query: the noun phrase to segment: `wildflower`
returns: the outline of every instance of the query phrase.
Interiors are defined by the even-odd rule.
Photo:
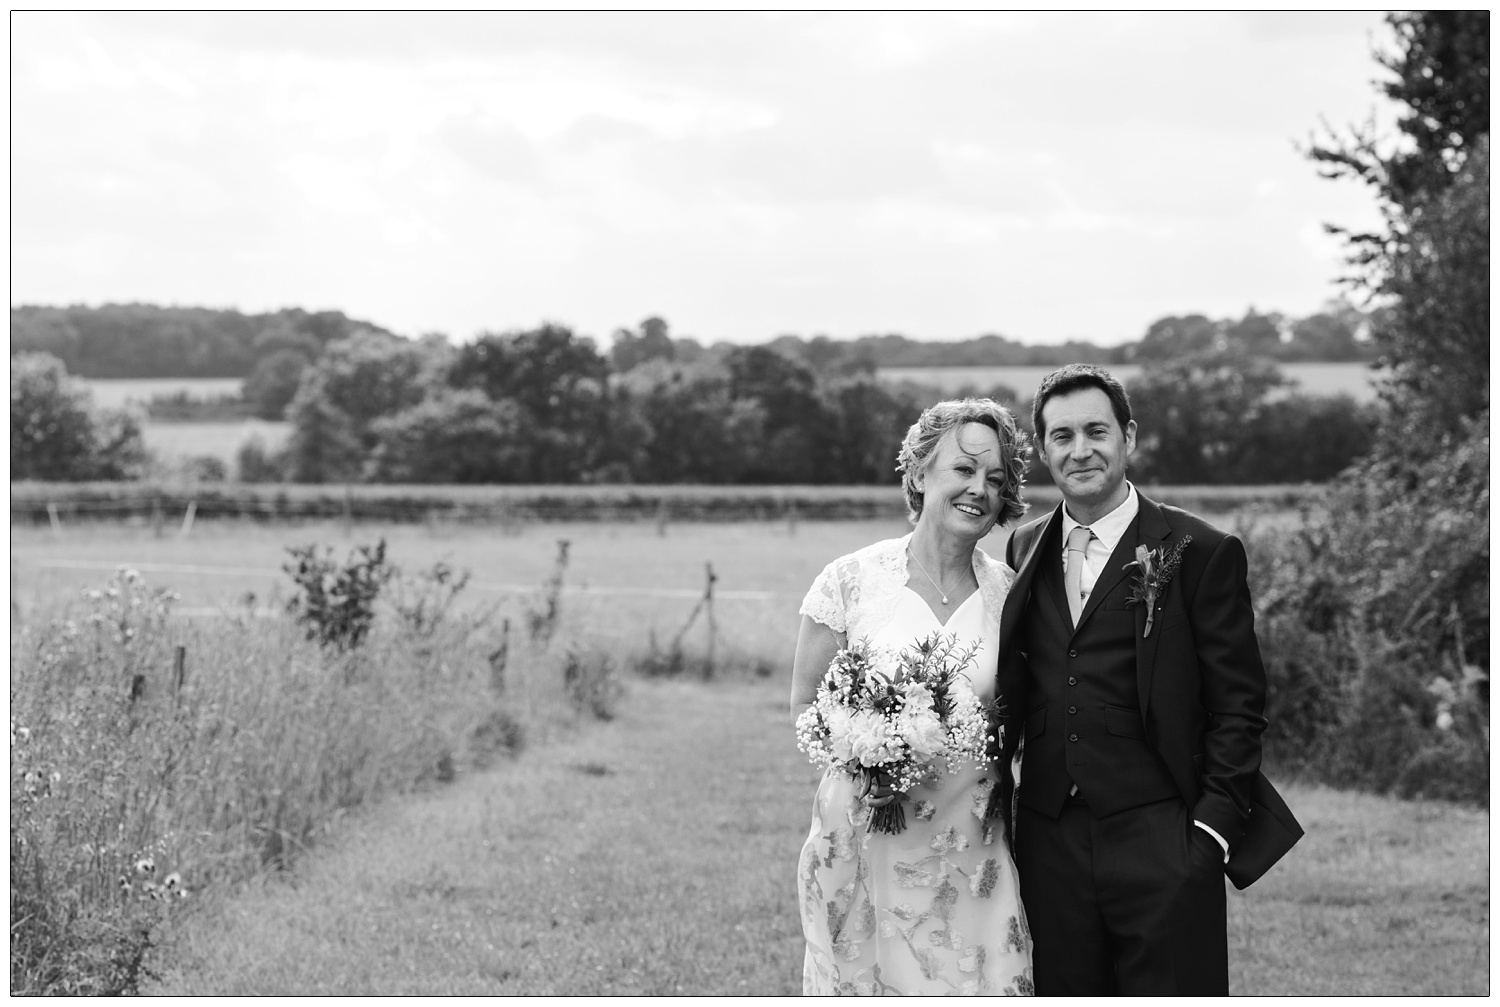
[[[137,860],[135,864],[135,869],[138,874],[147,875],[154,873],[155,869],[155,864],[153,858],[146,856]]]

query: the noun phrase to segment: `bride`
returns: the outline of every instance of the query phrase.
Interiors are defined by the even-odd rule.
[[[847,775],[831,769],[820,782],[798,868],[798,892],[805,939],[804,994],[1032,994],[1031,939],[1019,898],[1015,866],[999,822],[984,818],[1000,767],[948,773],[905,794],[907,829],[895,834],[867,831],[871,809],[901,798],[882,786],[862,795]],[[914,529],[904,537],[875,543],[830,563],[816,579],[802,605],[791,697],[792,720],[813,703],[820,681],[836,653],[852,640],[901,650],[934,633],[956,634],[960,647],[978,647],[965,672],[981,702],[993,700],[1000,611],[1015,572],[976,546],[997,524],[1013,521],[1025,511],[1019,496],[1027,449],[1008,410],[987,398],[941,402],[924,411],[905,437],[897,460]]]

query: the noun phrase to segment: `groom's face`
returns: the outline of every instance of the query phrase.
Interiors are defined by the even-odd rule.
[[[1092,387],[1049,398],[1041,411],[1043,432],[1038,439],[1038,449],[1054,479],[1077,518],[1081,511],[1101,516],[1123,501],[1128,491],[1125,486],[1127,460],[1135,448],[1135,424],[1132,419],[1122,430],[1106,392]]]

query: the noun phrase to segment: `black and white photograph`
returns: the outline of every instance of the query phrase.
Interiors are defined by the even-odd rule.
[[[1447,11],[408,11],[14,10],[9,13],[10,553],[10,991],[12,996],[1489,996],[1490,25],[1488,9]]]

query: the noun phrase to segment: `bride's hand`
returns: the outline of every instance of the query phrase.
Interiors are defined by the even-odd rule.
[[[861,799],[866,806],[872,808],[878,808],[883,807],[896,799],[897,794],[887,783],[871,778],[866,778],[863,782],[860,794]]]

